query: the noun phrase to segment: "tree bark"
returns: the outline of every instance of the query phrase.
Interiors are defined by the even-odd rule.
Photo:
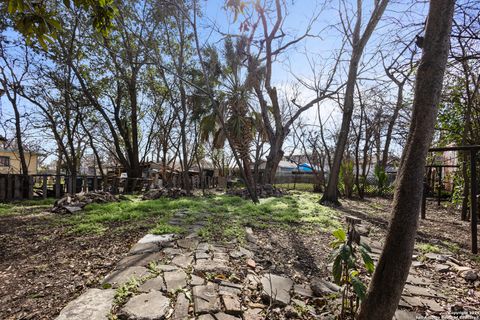
[[[391,319],[395,312],[410,268],[416,233],[423,186],[423,177],[425,170],[426,156],[432,139],[437,112],[437,107],[440,100],[444,74],[449,48],[450,34],[455,0],[431,1],[430,6],[424,41],[424,50],[418,70],[416,81],[411,125],[406,146],[403,152],[399,175],[398,183],[395,193],[392,215],[386,240],[380,259],[370,284],[367,296],[362,304],[358,319],[362,320]]]

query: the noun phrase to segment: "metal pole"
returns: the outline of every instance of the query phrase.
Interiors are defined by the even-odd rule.
[[[471,171],[471,225],[472,253],[477,255],[478,251],[477,228],[478,217],[477,198],[477,189],[476,156],[477,150],[471,150],[471,157],[470,161]]]

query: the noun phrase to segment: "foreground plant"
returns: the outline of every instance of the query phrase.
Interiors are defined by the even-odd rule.
[[[335,283],[342,287],[341,294],[342,303],[341,304],[341,312],[340,319],[354,319],[359,307],[360,303],[364,298],[366,293],[366,287],[360,278],[361,269],[360,267],[362,263],[364,268],[370,275],[374,270],[374,264],[370,255],[371,249],[365,243],[359,244],[357,234],[353,225],[351,225],[347,235],[344,230],[340,228],[333,232],[335,239],[331,244],[335,250],[333,254],[333,266],[332,271]]]

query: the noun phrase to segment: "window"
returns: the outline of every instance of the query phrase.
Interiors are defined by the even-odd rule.
[[[10,157],[6,156],[0,156],[0,167],[9,167],[10,165]]]

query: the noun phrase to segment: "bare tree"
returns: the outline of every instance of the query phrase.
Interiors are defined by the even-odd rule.
[[[362,303],[358,319],[362,320],[391,319],[395,313],[411,265],[423,188],[423,176],[425,171],[426,157],[433,135],[449,48],[450,34],[455,1],[451,0],[444,1],[431,1],[423,44],[423,52],[416,77],[412,121],[406,146],[403,152],[399,173],[398,183],[395,192],[391,219],[385,244],[365,299]]]
[[[342,21],[342,26],[345,34],[349,36],[349,40],[352,50],[349,64],[348,73],[343,104],[343,111],[342,122],[339,135],[336,146],[328,181],[327,188],[320,203],[338,205],[338,185],[341,162],[344,154],[349,134],[351,121],[354,107],[354,96],[356,80],[360,61],[367,43],[383,14],[388,4],[388,0],[383,0],[375,1],[374,6],[364,30],[362,32],[363,12],[363,0],[357,0],[356,5],[356,12],[355,23],[352,27],[350,20],[341,12],[346,6],[345,1],[342,1],[342,8],[339,10]]]

